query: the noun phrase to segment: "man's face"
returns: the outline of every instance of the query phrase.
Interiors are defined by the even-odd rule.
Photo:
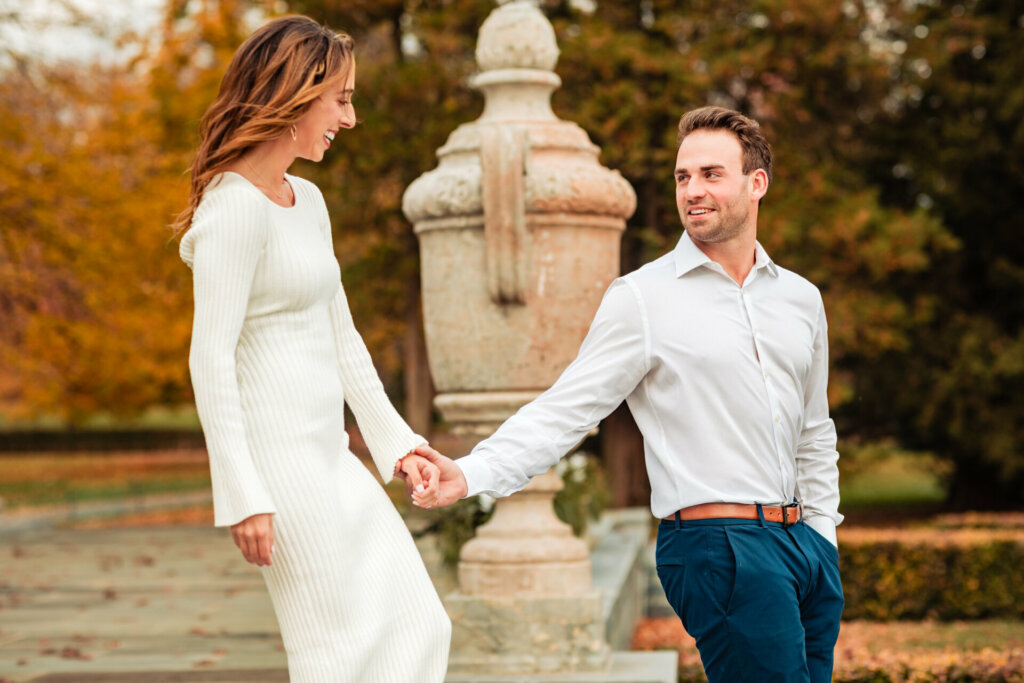
[[[752,181],[755,175],[764,171],[753,171],[750,176],[742,173],[742,149],[738,140],[731,131],[702,129],[690,133],[683,141],[678,151],[675,171],[676,187],[676,203],[683,226],[692,239],[699,242],[716,243],[726,242],[756,228],[756,202],[764,192],[758,192],[756,198],[752,194]]]

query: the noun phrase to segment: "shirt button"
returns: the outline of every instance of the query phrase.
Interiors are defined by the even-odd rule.
[[[774,420],[778,424],[781,420],[780,416],[776,415],[774,419]]]

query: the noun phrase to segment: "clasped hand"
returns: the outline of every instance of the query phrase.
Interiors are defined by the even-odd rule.
[[[428,509],[448,506],[465,496],[468,489],[465,478],[460,468],[453,461],[427,445],[422,445],[402,458],[396,465],[395,475],[406,483],[406,490],[417,506]],[[231,531],[233,539],[247,561],[258,566],[271,566],[274,547],[273,514],[266,513],[253,515],[232,526]]]
[[[402,460],[410,460],[410,465],[416,468],[421,480],[426,481],[429,474],[437,477],[430,480],[432,486],[420,492],[410,482],[411,477],[406,479],[406,489],[417,506],[425,508],[446,507],[464,497],[468,491],[467,483],[462,471],[455,462],[429,446],[425,444],[416,448],[414,452]]]

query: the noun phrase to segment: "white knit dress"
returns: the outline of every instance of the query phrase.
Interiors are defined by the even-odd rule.
[[[322,195],[312,183],[288,175],[296,203],[288,209],[274,204],[242,176],[228,172],[217,177],[205,193],[179,249],[182,259],[193,269],[195,308],[190,367],[198,410],[209,450],[216,526],[230,526],[256,513],[273,513],[275,544],[271,567],[262,568],[280,627],[292,682],[423,683],[443,681],[447,663],[451,625],[407,529],[382,488],[350,450],[343,422],[343,402],[350,405],[382,478],[390,481],[397,460],[425,440],[412,432],[389,402],[350,314],[333,251],[329,221]]]

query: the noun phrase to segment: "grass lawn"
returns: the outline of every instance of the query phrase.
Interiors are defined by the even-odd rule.
[[[58,454],[0,454],[0,496],[10,508],[112,499],[155,493],[208,490],[210,485],[206,451],[154,451],[153,452]]]
[[[884,445],[859,446],[848,446],[840,449],[840,490],[842,511],[881,506],[907,507],[922,506],[934,506],[942,503],[945,497],[945,484],[950,472],[949,464],[927,453],[912,453]]]
[[[151,494],[210,490],[209,466],[206,452],[202,450],[172,450],[147,452],[6,454],[0,452],[0,497],[9,509],[118,499]],[[130,514],[126,519],[90,522],[91,525],[198,523],[205,523],[212,515],[208,505],[163,513]],[[396,481],[387,487],[387,492],[400,511],[411,514],[419,512],[408,500],[402,483]]]

